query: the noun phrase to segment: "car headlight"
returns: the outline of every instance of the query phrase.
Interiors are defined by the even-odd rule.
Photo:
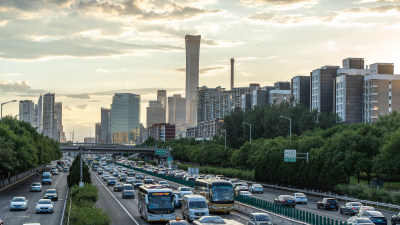
[[[51,205],[50,204],[49,209],[52,209],[53,207],[53,205]]]

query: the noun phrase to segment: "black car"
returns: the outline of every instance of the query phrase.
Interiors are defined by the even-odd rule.
[[[291,207],[295,207],[296,205],[296,201],[294,197],[289,195],[282,195],[278,196],[278,197],[274,199],[274,203],[277,204],[286,206]]]
[[[393,225],[398,224],[400,224],[400,212],[397,214],[392,216],[391,220],[391,224]]]
[[[340,213],[343,214],[354,215],[356,214],[358,210],[362,205],[360,202],[348,202],[344,205],[340,206]]]
[[[334,198],[322,198],[324,199],[320,199],[317,203],[317,208],[320,209],[333,209],[337,210],[339,209],[339,205],[336,199]]]
[[[117,182],[114,186],[114,191],[117,192],[121,192],[123,188],[123,183],[121,182]]]
[[[47,189],[45,193],[44,194],[44,199],[51,199],[53,201],[58,201],[58,194],[56,190],[57,189]]]

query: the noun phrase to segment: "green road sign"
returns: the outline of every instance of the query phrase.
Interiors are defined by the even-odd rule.
[[[157,149],[155,152],[155,155],[165,155],[166,154],[166,150],[161,149]]]
[[[296,150],[285,149],[284,152],[284,162],[296,162]]]

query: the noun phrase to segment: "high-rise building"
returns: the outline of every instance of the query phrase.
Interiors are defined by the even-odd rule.
[[[100,137],[98,142],[101,143],[111,143],[110,126],[110,109],[104,108],[102,106],[101,111],[101,120]]]
[[[168,97],[168,123],[176,125],[176,129],[175,129],[177,133],[182,132],[186,131],[186,99],[182,98],[180,94],[176,94],[171,97]]]
[[[312,71],[311,82],[311,110],[316,109],[321,112],[328,114],[334,112],[334,83],[337,71],[340,66],[326,66]]]
[[[363,122],[368,123],[374,123],[378,120],[379,116],[387,115],[394,111],[400,111],[400,75],[394,75],[394,65],[391,63],[376,63],[371,65],[370,66],[370,75],[364,76],[363,91]]]
[[[136,144],[140,135],[139,129],[140,127],[140,95],[133,94],[129,93],[115,93],[113,97],[111,106],[110,115],[111,141],[115,144],[119,143],[132,144]]]
[[[164,141],[168,141],[172,139],[175,139],[175,125],[173,124],[166,123],[162,123],[160,124],[154,124],[150,127],[147,128],[147,136],[148,138],[151,137],[157,140]]]
[[[38,132],[41,133],[43,132],[43,98],[41,94],[38,100],[37,109],[38,107],[37,116],[37,122]]]
[[[95,143],[100,143],[101,133],[101,123],[96,123],[95,126]]]
[[[290,90],[290,82],[284,81],[278,81],[280,82],[275,82],[274,84],[274,88],[277,90]]]
[[[241,104],[242,106],[241,105],[242,110],[251,109],[252,101],[252,94],[243,94],[241,100]]]
[[[146,109],[147,120],[146,127],[148,128],[152,126],[154,124],[165,123],[165,107],[164,109],[161,101],[149,101],[149,104],[147,108]]]
[[[274,90],[276,88],[272,86],[266,86],[262,88],[257,90],[254,90],[251,95],[251,107],[254,108],[255,106],[259,106],[264,105],[271,104],[270,99],[270,90]]]
[[[296,102],[302,103],[305,107],[309,109],[310,107],[310,76],[296,76],[291,79],[291,94],[294,100],[294,104],[298,103]]]
[[[57,130],[57,124],[55,112],[55,94],[53,93],[48,93],[43,96],[43,131],[44,135],[53,139],[56,140],[58,139]]]
[[[56,137],[59,142],[64,142],[64,138],[65,139],[63,135],[64,133],[63,129],[62,116],[62,102],[55,102],[55,117],[56,123],[57,129],[56,127],[57,132],[56,133],[57,137]]]
[[[157,101],[160,101],[162,105],[163,108],[165,109],[167,105],[167,91],[165,90],[157,90]]]
[[[237,108],[239,108],[239,110],[242,106],[242,95],[245,94],[253,94],[251,93],[255,90],[259,90],[260,89],[260,85],[258,84],[250,84],[249,87],[236,87],[232,88],[230,92],[232,96],[231,95],[232,101],[232,106],[231,104],[232,109]]]
[[[204,121],[212,120],[217,119],[223,119],[225,115],[230,114],[232,107],[231,94],[229,91],[225,91],[225,88],[222,88],[219,86],[215,88],[209,88],[205,86],[198,88],[197,93],[197,125]]]
[[[291,98],[291,91],[289,90],[284,90],[274,89],[269,91],[269,103],[272,104],[279,104],[283,102],[289,102]]]
[[[24,100],[19,102],[19,119],[20,121],[24,121],[30,123],[33,127],[34,125],[34,105],[33,101],[29,100]]]
[[[196,126],[197,117],[196,106],[197,108],[196,101],[197,103],[196,96],[196,91],[199,86],[199,64],[200,42],[201,36],[199,35],[195,36],[191,35],[185,35],[186,59],[186,90],[185,88],[186,96],[186,122],[187,126]]]

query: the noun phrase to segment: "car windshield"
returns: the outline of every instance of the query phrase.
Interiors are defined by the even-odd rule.
[[[51,200],[47,200],[44,199],[40,200],[39,200],[38,204],[51,204]]]
[[[163,184],[168,184],[168,183],[164,181],[161,181],[158,183]]]
[[[289,196],[283,196],[284,201],[285,200],[290,200],[288,201],[294,200],[293,197]]]
[[[189,208],[193,209],[196,208],[201,208],[199,209],[207,208],[207,203],[204,201],[193,201],[189,202]]]
[[[123,185],[122,183],[116,183],[115,187],[119,187]]]
[[[40,186],[40,184],[39,183],[36,183],[32,184],[32,186]]]
[[[110,181],[115,181],[117,179],[110,177],[112,178],[109,178]]]
[[[356,219],[357,223],[371,223],[372,221],[368,219],[364,218],[358,218],[360,219]]]
[[[14,198],[13,197],[12,202],[23,202],[26,200],[23,198]]]
[[[351,206],[362,206],[362,204],[360,203],[352,203]]]
[[[294,195],[296,195],[296,197],[307,197],[302,193],[298,193]]]
[[[233,186],[227,185],[218,185],[216,186],[212,186],[211,190],[212,192],[212,200],[215,201],[233,201],[234,199],[233,190]]]
[[[125,186],[124,189],[125,190],[134,190],[134,187],[130,185],[129,186]]]
[[[46,193],[56,193],[56,190],[47,190]]]
[[[272,221],[272,219],[269,215],[265,214],[259,214],[255,215],[256,222],[257,221]]]
[[[338,202],[334,199],[327,199],[327,202],[330,203],[335,203]]]
[[[184,187],[184,188],[179,189],[182,191],[191,191],[191,189],[189,188]]]
[[[141,181],[135,180],[134,183],[144,183]]]
[[[149,209],[152,210],[164,210],[173,211],[174,207],[172,199],[172,195],[168,195],[164,196],[165,195],[161,195],[157,196],[149,196]]]

